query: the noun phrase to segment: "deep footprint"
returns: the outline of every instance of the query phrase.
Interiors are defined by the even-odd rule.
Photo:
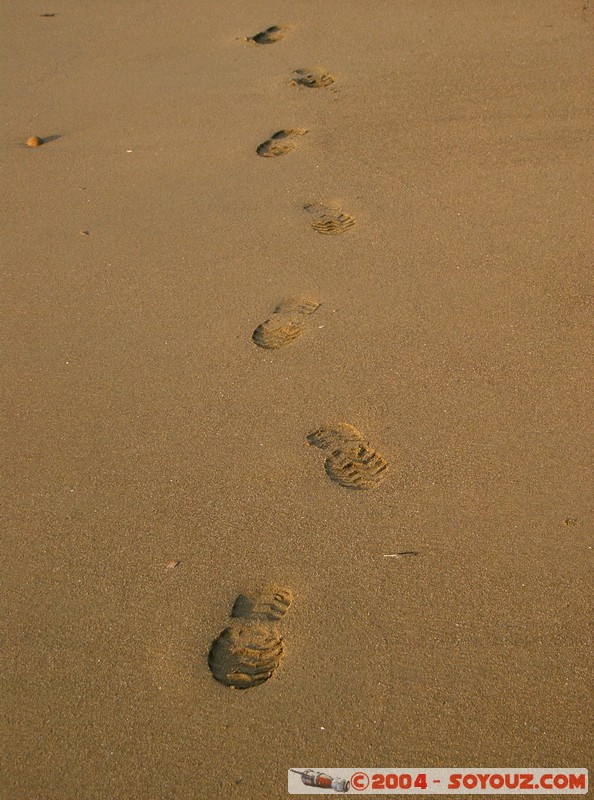
[[[214,679],[232,688],[247,689],[267,681],[279,667],[285,652],[284,643],[278,627],[276,623],[284,616],[292,602],[293,596],[290,589],[273,587],[266,587],[253,595],[240,595],[235,602],[231,615],[232,623],[214,641],[209,652],[208,663]]]
[[[298,69],[293,72],[294,77],[290,84],[311,88],[323,88],[333,84],[335,80],[331,74],[321,69]]]
[[[287,32],[286,28],[279,26],[272,26],[250,37],[247,37],[246,41],[264,45],[278,42],[285,38]]]
[[[304,334],[306,317],[315,312],[320,304],[316,299],[308,297],[298,297],[285,300],[276,306],[271,317],[259,325],[252,334],[252,340],[258,346],[265,349],[277,349],[287,345]]]
[[[313,218],[311,224],[312,228],[321,234],[330,235],[339,235],[343,234],[355,224],[355,218],[338,207],[331,204],[313,203],[304,205],[304,208]]]
[[[376,488],[385,478],[388,464],[384,458],[367,443],[363,439],[359,431],[352,425],[345,423],[340,423],[336,425],[319,429],[309,434],[306,439],[310,444],[328,453],[325,463],[326,472],[331,479],[345,488],[362,490]]]
[[[301,128],[294,128],[290,129],[283,129],[276,132],[267,140],[261,143],[256,149],[257,154],[262,157],[275,157],[285,155],[297,148],[297,144],[295,138],[306,134],[308,130]]]

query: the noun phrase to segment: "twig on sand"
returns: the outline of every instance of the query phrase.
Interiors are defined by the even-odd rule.
[[[386,558],[397,558],[411,556],[415,556],[420,554],[420,551],[404,551],[391,554],[384,554],[383,557]]]

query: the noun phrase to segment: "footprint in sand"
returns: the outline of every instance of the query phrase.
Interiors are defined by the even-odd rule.
[[[386,460],[365,441],[361,433],[352,425],[345,423],[339,423],[333,426],[316,430],[307,436],[307,441],[328,454],[325,463],[325,468],[329,477],[343,487],[353,489],[369,489],[376,488],[386,476],[387,464]]]
[[[322,69],[313,68],[311,69],[298,69],[293,72],[294,76],[291,81],[291,85],[297,86],[301,86],[309,88],[323,88],[333,84],[335,80],[331,74]]]
[[[274,310],[272,316],[259,325],[252,334],[252,339],[255,344],[264,349],[277,349],[287,345],[304,334],[306,318],[315,312],[320,305],[319,301],[313,298],[304,296],[285,300],[278,304]]]
[[[210,670],[216,680],[232,688],[247,689],[267,681],[279,667],[285,652],[284,643],[277,624],[285,614],[292,603],[293,597],[290,588],[266,587],[252,595],[240,595],[236,600],[231,613],[231,623],[214,641],[211,647],[208,659]]]
[[[303,128],[293,128],[289,129],[282,129],[273,134],[270,138],[259,145],[256,150],[257,154],[262,157],[275,157],[284,155],[292,151],[297,147],[296,138],[305,135],[308,131]]]
[[[341,235],[355,225],[355,218],[341,209],[340,207],[334,204],[312,203],[304,205],[304,210],[308,212],[312,217],[311,225],[314,230],[321,234],[328,235]]]
[[[246,38],[246,41],[262,45],[275,43],[284,39],[288,29],[285,27],[274,25],[252,36]]]

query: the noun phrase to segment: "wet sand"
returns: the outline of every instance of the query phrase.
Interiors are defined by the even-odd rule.
[[[4,180],[3,271],[4,501],[4,796],[13,800],[168,798],[281,798],[289,766],[429,766],[589,767],[591,740],[589,581],[592,571],[591,433],[586,393],[591,359],[591,83],[593,12],[583,1],[419,2],[242,2],[65,4],[36,1],[4,9]],[[241,692],[213,680],[207,655],[238,594],[270,583],[291,588],[295,600],[282,624],[286,656],[269,682]],[[389,464],[385,480],[370,492],[349,490],[326,475],[323,454],[305,441],[310,431],[339,422],[354,424]],[[250,337],[281,300],[297,295],[311,295],[322,303],[297,339],[279,350],[261,349]],[[304,205],[333,203],[356,221],[339,236],[320,235]],[[278,130],[307,129],[283,157],[259,158],[255,150]],[[335,80],[318,88],[290,84],[295,70],[316,68]],[[244,39],[274,24],[287,27],[283,40],[263,46]],[[46,139],[40,148],[23,146],[32,134]]]

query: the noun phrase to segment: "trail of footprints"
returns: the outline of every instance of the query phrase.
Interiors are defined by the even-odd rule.
[[[229,625],[213,640],[208,656],[208,664],[213,677],[222,684],[237,689],[248,689],[268,681],[279,668],[286,652],[280,624],[293,601],[293,591],[288,588],[267,586],[252,594],[238,595],[231,611]],[[366,490],[378,487],[386,476],[388,463],[364,438],[354,425],[339,423],[310,432],[306,442],[324,452],[326,473],[332,481],[347,489]],[[306,329],[308,319],[321,305],[317,299],[304,295],[280,301],[269,317],[253,331],[252,340],[260,349],[273,350],[283,348],[302,336]],[[341,235],[353,227],[356,219],[335,203],[307,203],[303,208],[311,216],[311,226],[316,232],[326,235]],[[289,154],[298,147],[298,140],[309,132],[304,128],[286,128],[278,130],[256,148],[258,156],[269,158]],[[291,85],[308,89],[322,89],[333,85],[336,79],[323,68],[300,68],[293,71]],[[244,39],[252,45],[267,45],[281,42],[288,33],[288,27],[274,25]],[[38,137],[30,137],[26,144],[35,148],[44,142]],[[48,13],[40,16],[56,16]]]
[[[229,624],[212,643],[208,657],[208,663],[213,677],[224,685],[237,689],[248,689],[268,681],[279,668],[285,653],[285,646],[279,624],[292,603],[293,595],[291,589],[268,586],[250,595],[239,594],[232,609]],[[310,432],[306,438],[308,443],[322,451],[325,456],[325,469],[329,478],[341,487],[354,490],[376,489],[386,477],[388,465],[384,457],[371,446],[353,424],[339,423]],[[251,340],[260,349],[277,350],[287,346],[302,336],[306,330],[308,320],[321,304],[315,297],[303,295],[283,300],[274,308],[270,316],[255,328]],[[342,235],[355,225],[355,219],[335,202],[304,204],[314,231],[324,235]],[[298,148],[298,139],[308,132],[305,128],[285,128],[274,133],[255,149],[259,157],[274,158],[289,154]],[[335,78],[324,69],[294,69],[291,85],[319,89],[333,85]],[[247,42],[259,45],[278,43],[286,37],[287,28],[275,25],[247,38]]]

